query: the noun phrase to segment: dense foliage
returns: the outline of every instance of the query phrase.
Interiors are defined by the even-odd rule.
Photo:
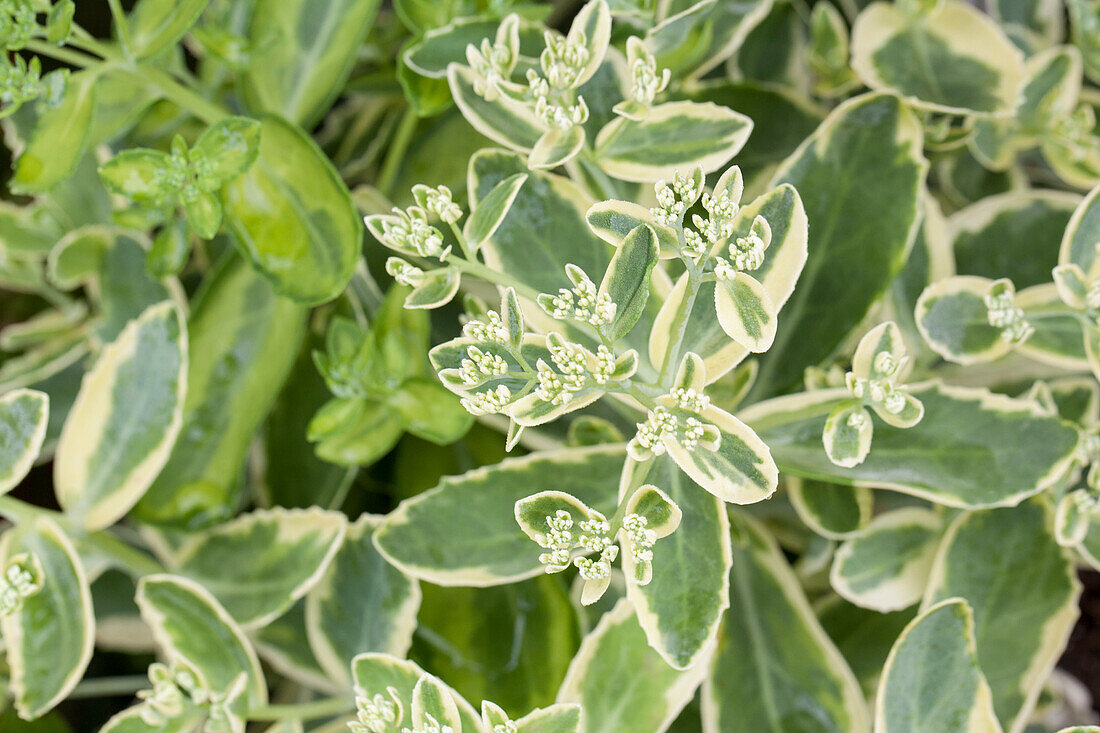
[[[1094,0],[991,0],[980,10],[961,0],[596,0],[548,4],[510,0],[237,0],[0,0],[0,126],[13,163],[0,216],[0,539],[2,731],[467,733],[836,732],[909,733],[1098,731],[1087,690],[1056,667],[1078,616],[1079,568],[1100,569],[1100,56],[1100,3]]]

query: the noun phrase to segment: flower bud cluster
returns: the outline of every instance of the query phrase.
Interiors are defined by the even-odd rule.
[[[507,327],[498,311],[485,311],[484,320],[476,319],[469,320],[463,325],[462,332],[465,337],[478,341],[504,344],[508,342],[509,335]]]
[[[36,17],[37,13],[29,0],[0,0],[0,44],[9,51],[16,51],[24,48],[31,39],[38,26]]]
[[[156,728],[164,727],[172,720],[179,718],[187,708],[199,708],[207,719],[201,729],[203,733],[226,733],[240,728],[244,725],[229,707],[244,691],[246,675],[239,675],[225,692],[217,692],[206,689],[202,684],[197,674],[184,663],[177,661],[170,666],[162,663],[154,663],[149,667],[148,676],[153,688],[137,692],[137,697],[141,700],[140,717],[147,724]]]
[[[470,413],[477,416],[501,413],[512,402],[512,395],[510,389],[505,385],[498,385],[497,387],[473,394],[460,400],[462,406]]]
[[[907,356],[898,361],[889,352],[881,351],[874,356],[873,369],[881,376],[877,378],[869,377],[860,377],[849,371],[846,376],[846,384],[853,397],[880,407],[888,413],[898,415],[906,407],[906,390],[900,385],[896,384],[896,377],[908,361]],[[850,418],[862,413],[854,413],[849,419],[849,426],[858,427],[862,422],[852,422]]]
[[[403,251],[414,251],[422,257],[435,257],[442,261],[445,260],[450,251],[450,246],[445,248],[443,235],[437,228],[428,223],[427,212],[419,206],[412,206],[405,210],[394,208],[393,215],[382,220],[383,243],[392,248]]]
[[[511,14],[502,23],[497,32],[495,41],[491,42],[487,38],[482,40],[480,47],[473,44],[467,45],[466,54],[468,63],[475,76],[473,85],[475,93],[489,101],[495,101],[500,95],[501,84],[509,81],[519,59],[518,46],[518,33],[519,17]]]
[[[538,301],[543,310],[556,319],[561,320],[571,319],[599,327],[609,325],[614,319],[616,312],[616,305],[607,293],[599,293],[596,285],[583,270],[572,264],[567,264],[565,270],[573,285],[572,289],[559,288],[558,295],[541,294]]]
[[[650,410],[645,421],[637,425],[637,432],[627,446],[628,453],[636,460],[644,460],[653,455],[665,454],[667,442],[672,442],[691,452],[701,446],[709,450],[716,450],[720,443],[720,432],[716,426],[700,419],[697,415],[707,409],[711,405],[708,397],[692,388],[678,388],[660,399],[662,403]]]
[[[580,576],[585,580],[603,580],[610,576],[611,566],[617,558],[619,553],[619,547],[614,543],[610,534],[610,525],[602,516],[595,512],[596,516],[592,519],[581,521],[579,527],[582,533],[579,537],[579,544],[588,552],[597,554],[595,559],[585,556],[579,556],[573,560],[574,565],[578,568]]]
[[[27,61],[23,56],[16,54],[0,60],[0,117],[9,116],[27,102],[38,99],[47,107],[52,108],[60,104],[64,95],[68,74],[68,70],[55,70],[43,76],[41,72],[41,63],[36,56]]]
[[[730,261],[717,257],[715,264],[715,275],[720,280],[732,280],[738,272],[751,272],[757,270],[763,263],[766,250],[771,242],[771,231],[770,226],[765,218],[758,215],[754,220],[748,235],[744,237],[739,237],[728,246]]]
[[[686,175],[676,172],[670,185],[662,179],[655,184],[655,190],[658,206],[650,210],[658,222],[666,226],[674,227],[680,225],[686,212],[699,198],[702,193],[703,183],[703,177],[701,169],[697,169],[690,175]]]
[[[382,694],[375,694],[371,699],[361,695],[356,697],[356,720],[351,721],[347,724],[352,733],[390,733],[396,725],[401,711],[396,700],[396,692],[393,688],[389,688],[392,700],[387,700]]]
[[[1001,330],[1001,339],[1010,344],[1019,344],[1027,340],[1035,330],[1025,319],[1023,311],[1015,304],[1015,290],[1010,281],[1000,280],[994,283],[983,298],[987,308],[987,318],[989,325]]]
[[[631,37],[627,42],[628,63],[632,79],[631,97],[633,101],[646,106],[651,105],[658,94],[668,87],[671,77],[671,71],[666,68],[658,75],[656,60],[652,53],[647,49],[642,41],[636,37]]]
[[[386,263],[386,271],[398,283],[410,287],[417,287],[424,275],[424,271],[417,267],[400,258],[394,257],[389,257]]]
[[[32,555],[21,554],[13,557],[5,568],[3,578],[0,582],[0,616],[8,616],[18,611],[22,608],[24,600],[36,594],[42,589],[44,580],[38,562]]]
[[[657,534],[654,530],[648,529],[648,519],[641,515],[632,513],[623,518],[622,528],[629,540],[630,553],[633,561],[638,564],[652,564],[653,557],[652,548],[658,539]]]
[[[434,188],[421,184],[413,185],[412,192],[418,205],[423,209],[449,224],[453,224],[461,219],[463,212],[460,206],[454,201],[452,193],[448,187],[443,185]]]

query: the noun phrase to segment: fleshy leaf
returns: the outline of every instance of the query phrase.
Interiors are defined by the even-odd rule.
[[[130,322],[114,342],[104,348],[94,367],[84,375],[78,395],[67,418],[59,440],[54,468],[54,480],[58,501],[67,513],[88,529],[106,528],[127,513],[146,491],[167,461],[180,430],[187,379],[188,342],[181,312],[176,304],[166,301],[148,308],[139,318]]]
[[[990,687],[979,666],[975,638],[974,612],[963,598],[950,598],[928,608],[905,628],[890,652],[876,700],[875,733],[934,733],[949,730],[965,733],[1000,733],[1001,729],[993,710]]]
[[[833,588],[852,603],[884,613],[909,607],[922,599],[931,569],[941,524],[934,514],[926,510],[914,507],[900,509],[879,515],[858,535],[847,540],[838,548],[833,564],[830,577]]]
[[[47,394],[35,390],[19,389],[0,396],[0,494],[6,493],[19,484],[30,470],[39,453],[46,435],[49,413],[49,398]]]

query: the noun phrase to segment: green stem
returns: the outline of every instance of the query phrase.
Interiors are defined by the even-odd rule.
[[[513,287],[517,294],[531,301],[537,301],[539,293],[534,289],[505,274],[492,269],[482,264],[465,259],[450,257],[447,262],[461,271],[472,275],[488,282],[506,287]]]
[[[145,64],[131,62],[110,46],[88,38],[72,38],[69,43],[81,51],[58,47],[39,41],[31,41],[26,48],[80,68],[91,68],[109,62],[116,68],[134,77],[137,82],[151,84],[159,90],[162,96],[190,112],[208,124],[215,122],[229,114],[226,110],[178,82],[165,72]],[[89,54],[98,54],[102,59],[98,59]]]
[[[124,697],[131,696],[139,690],[149,688],[151,684],[147,676],[141,675],[93,678],[83,680],[69,693],[68,699],[112,697]]]
[[[263,706],[250,711],[246,717],[251,721],[276,721],[296,719],[300,721],[320,719],[351,712],[355,709],[354,699],[348,695],[317,700],[305,703]]]
[[[392,140],[377,181],[377,188],[388,198],[392,198],[392,189],[399,169],[416,128],[419,118],[415,110],[410,106],[405,110]]]
[[[131,40],[129,22],[119,0],[108,0],[109,7],[115,23],[118,29],[120,43],[128,55],[132,47]]]

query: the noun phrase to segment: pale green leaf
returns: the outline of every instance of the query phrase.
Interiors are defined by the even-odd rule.
[[[6,493],[19,484],[33,466],[45,439],[49,414],[49,396],[42,392],[25,389],[16,389],[0,397],[0,494]]]

